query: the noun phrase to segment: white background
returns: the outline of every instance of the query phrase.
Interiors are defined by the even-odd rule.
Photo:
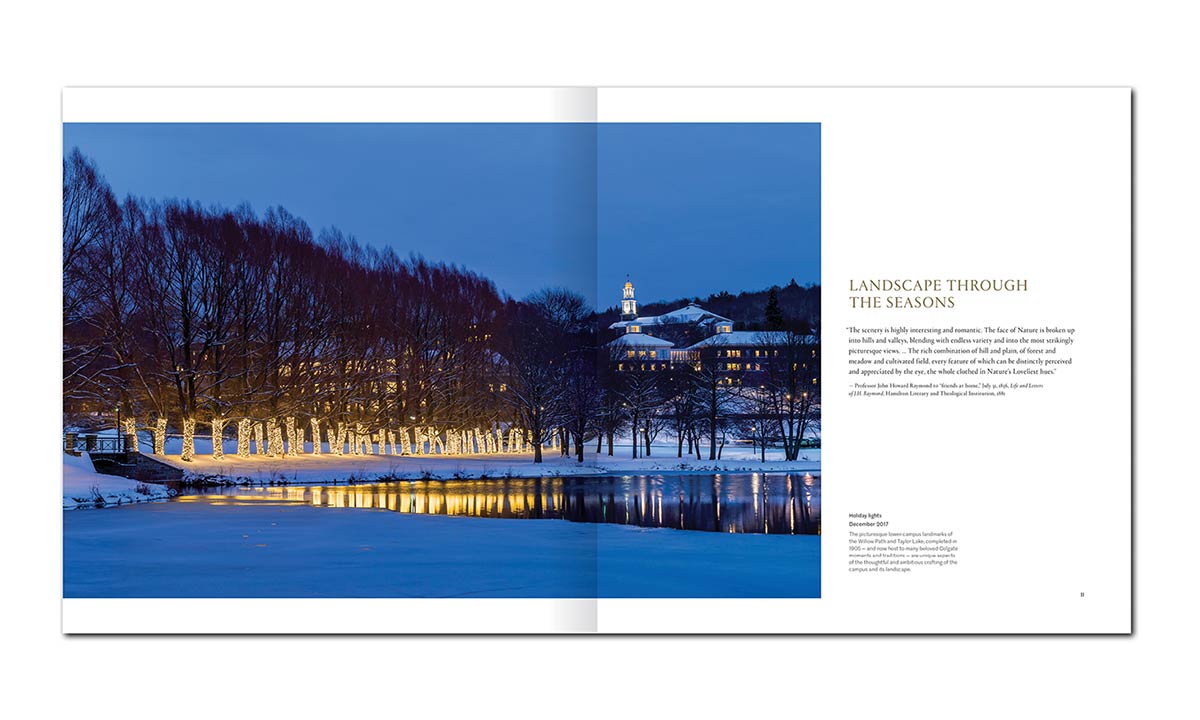
[[[31,349],[4,354],[5,377],[18,371],[29,380],[8,383],[5,439],[27,438],[27,455],[9,451],[2,537],[5,556],[4,685],[10,707],[39,714],[199,717],[265,714],[356,716],[374,710],[400,713],[509,710],[527,715],[678,714],[682,709],[729,717],[752,713],[862,717],[872,713],[950,717],[1179,715],[1187,707],[1196,629],[1194,586],[1195,472],[1186,450],[1194,445],[1196,394],[1188,379],[1192,365],[1198,148],[1195,24],[1172,12],[1176,3],[1012,2],[988,11],[953,2],[821,4],[743,2],[736,14],[729,4],[616,2],[569,8],[563,3],[444,4],[433,10],[381,9],[355,3],[263,7],[213,1],[200,8],[147,3],[64,6],[24,4],[6,12],[0,44],[5,99],[0,196],[4,209],[6,340]],[[1133,638],[493,638],[63,639],[58,631],[60,493],[42,458],[57,452],[60,87],[87,84],[630,85],[1128,85],[1136,88],[1137,258],[1136,619]],[[221,681],[204,683],[202,669],[215,669]]]

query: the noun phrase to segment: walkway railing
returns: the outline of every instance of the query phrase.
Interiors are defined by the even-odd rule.
[[[69,454],[77,455],[84,451],[96,454],[125,454],[127,449],[132,443],[128,436],[99,436],[95,434],[80,434],[68,432],[64,434],[64,450]]]

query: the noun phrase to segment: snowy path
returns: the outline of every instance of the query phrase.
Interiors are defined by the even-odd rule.
[[[813,597],[819,595],[820,539],[814,536],[740,535],[576,523],[557,520],[516,520],[410,515],[379,510],[336,509],[301,506],[218,506],[171,502],[125,507],[103,512],[64,514],[64,597]]]

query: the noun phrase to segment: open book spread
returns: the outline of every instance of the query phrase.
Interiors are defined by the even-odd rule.
[[[1128,88],[824,88],[88,89],[63,92],[63,631],[67,633],[1128,633],[1131,629],[1131,93]]]

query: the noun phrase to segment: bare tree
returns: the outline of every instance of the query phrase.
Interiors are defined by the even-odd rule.
[[[716,460],[718,456],[718,436],[726,422],[736,397],[736,384],[740,375],[740,370],[730,369],[731,363],[727,357],[723,345],[709,345],[699,351],[698,369],[692,374],[694,392],[698,409],[699,423],[708,436],[709,460]]]
[[[563,289],[548,289],[535,294],[522,303],[512,303],[509,309],[509,322],[503,354],[507,389],[505,399],[521,426],[528,431],[532,439],[535,463],[542,462],[542,447],[563,424],[568,388],[567,341],[584,321],[587,306],[579,296]]]
[[[649,428],[647,424],[649,417],[657,413],[662,403],[659,383],[663,370],[649,369],[649,363],[626,361],[620,373],[619,395],[622,402],[622,407],[631,432],[631,453],[633,458],[639,457],[639,433],[645,434]]]
[[[815,329],[809,333],[789,329],[782,331],[760,333],[756,338],[756,348],[763,355],[762,392],[764,409],[780,440],[787,460],[794,460],[798,457],[802,442],[807,434],[818,427],[820,401],[819,367],[819,334]]]

